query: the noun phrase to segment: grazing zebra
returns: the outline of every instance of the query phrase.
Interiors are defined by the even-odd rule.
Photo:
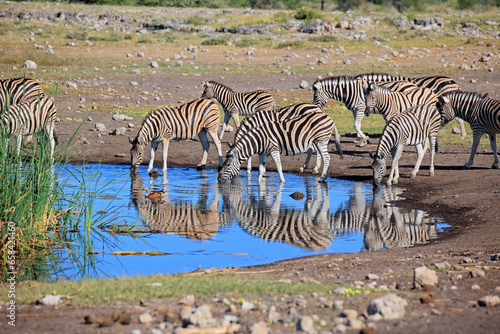
[[[437,96],[430,90],[426,88],[419,88],[413,85],[411,85],[417,89],[410,90],[406,90],[407,93],[398,91],[394,91],[375,84],[371,82],[371,84],[364,86],[364,90],[366,102],[366,109],[365,114],[376,113],[382,114],[386,122],[388,122],[397,114],[418,105],[424,104],[435,105],[437,101]]]
[[[155,153],[159,143],[163,142],[163,172],[165,173],[167,169],[167,159],[169,140],[186,140],[198,135],[203,148],[203,153],[201,163],[196,167],[200,168],[206,165],[210,144],[207,138],[207,132],[210,134],[216,146],[219,157],[219,169],[223,163],[221,145],[217,133],[219,118],[219,110],[216,104],[206,99],[198,99],[176,107],[159,109],[149,114],[144,120],[134,141],[129,136],[129,140],[132,145],[131,151],[131,170],[136,171],[143,159],[144,146],[151,141],[151,150],[149,166],[147,171],[152,172]]]
[[[4,111],[10,106],[24,103],[38,98],[39,97],[41,98],[45,96],[44,92],[40,84],[33,79],[21,78],[12,78],[10,79],[6,79],[0,80],[0,111]]]
[[[268,156],[271,155],[275,163],[281,182],[285,182],[280,161],[280,154],[287,155],[296,155],[305,152],[314,145],[317,149],[323,160],[323,169],[319,182],[325,182],[329,165],[330,157],[327,150],[329,139],[335,126],[331,118],[324,113],[309,113],[301,117],[284,120],[280,122],[270,122],[250,130],[236,142],[228,153],[222,169],[219,173],[218,181],[221,182],[234,178],[240,171],[241,162],[247,159],[254,154],[259,154],[259,182],[262,181],[263,175],[265,171],[265,162]]]
[[[9,110],[2,113],[2,122],[7,136],[17,135],[17,153],[19,156],[23,136],[30,136],[43,131],[46,139],[49,143],[51,151],[50,156],[52,161],[55,145],[55,137],[54,124],[56,116],[56,108],[52,100],[44,96],[21,104],[10,105]]]
[[[424,155],[423,145],[429,138],[431,149],[430,176],[434,176],[434,157],[437,134],[441,126],[441,114],[434,106],[426,105],[419,105],[395,116],[385,127],[377,148],[372,166],[373,170],[373,186],[379,186],[382,179],[386,173],[386,159],[391,151],[393,157],[390,176],[386,184],[397,184],[399,176],[398,163],[401,156],[406,145],[416,146],[417,152],[417,161],[414,169],[411,173],[411,177],[414,178],[418,172]]]
[[[402,81],[406,81],[412,83],[418,87],[432,90],[437,97],[448,92],[458,90],[459,86],[455,80],[449,77],[440,75],[412,78],[401,76],[394,76],[386,74],[374,73],[369,74],[365,74],[357,75],[355,78],[379,84],[384,83],[384,87],[392,90],[403,91],[400,89],[394,89],[389,86],[389,82]],[[457,117],[455,119],[459,124],[462,139],[466,138],[466,132],[463,120]]]
[[[237,141],[249,131],[253,128],[263,125],[270,122],[278,122],[284,120],[302,116],[308,113],[324,113],[316,105],[305,103],[300,103],[269,111],[260,111],[245,120],[238,129],[235,135],[235,142]],[[336,127],[334,127],[335,138],[335,142],[337,150],[343,159],[343,153],[341,148],[339,135]],[[312,154],[312,149],[309,149],[305,163],[300,169],[301,174],[307,167]],[[318,153],[317,163],[312,172],[317,174],[319,171],[321,161]],[[251,158],[249,158],[247,162],[247,173],[251,172]]]
[[[469,123],[473,132],[473,142],[470,156],[468,162],[463,166],[469,169],[473,164],[475,154],[481,138],[484,133],[488,134],[494,157],[492,168],[497,169],[499,160],[497,153],[496,134],[500,132],[500,101],[492,99],[478,93],[470,92],[456,91],[444,94],[439,98],[438,105],[439,110],[443,112],[451,112],[456,117],[460,117]]]
[[[204,91],[201,97],[207,99],[214,99],[221,104],[225,113],[223,127],[220,137],[221,142],[225,130],[230,119],[232,116],[237,129],[240,126],[239,115],[246,116],[251,115],[260,110],[270,111],[275,107],[275,103],[271,94],[265,91],[260,90],[249,92],[236,92],[227,86],[223,84],[213,81],[204,81]]]

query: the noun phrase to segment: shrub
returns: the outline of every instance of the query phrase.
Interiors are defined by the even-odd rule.
[[[318,19],[322,19],[322,15],[317,10],[307,7],[303,7],[296,10],[295,17],[298,20],[302,20],[306,22],[311,22],[314,20]]]

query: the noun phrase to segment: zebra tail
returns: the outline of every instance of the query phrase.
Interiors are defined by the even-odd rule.
[[[340,142],[340,137],[336,126],[334,124],[335,141],[336,148],[341,158],[342,160],[343,158],[343,153]]]

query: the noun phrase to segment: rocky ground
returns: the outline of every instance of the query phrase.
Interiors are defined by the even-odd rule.
[[[0,321],[0,332],[25,333],[224,333],[228,332],[255,333],[331,332],[364,333],[500,333],[500,235],[498,227],[500,207],[497,203],[500,191],[499,171],[490,169],[493,158],[490,148],[479,148],[473,170],[462,169],[470,151],[470,133],[467,145],[441,146],[436,159],[436,177],[428,177],[427,156],[417,178],[410,179],[409,174],[415,160],[413,149],[405,153],[400,164],[402,175],[400,185],[407,189],[401,205],[422,209],[444,218],[451,226],[436,240],[427,245],[353,254],[332,254],[295,259],[256,267],[232,269],[236,274],[259,279],[263,277],[284,283],[298,281],[341,284],[348,286],[325,295],[317,293],[305,296],[215,296],[208,298],[186,297],[181,300],[153,300],[134,305],[123,303],[94,307],[84,307],[66,302],[56,306],[24,305],[20,307],[15,329]],[[86,112],[104,101],[119,114],[130,105],[149,107],[178,104],[200,97],[202,80],[219,80],[240,91],[258,88],[269,89],[282,102],[311,101],[312,91],[298,88],[302,82],[313,83],[318,73],[288,71],[285,65],[324,66],[324,73],[355,75],[374,63],[385,64],[384,72],[414,75],[415,71],[424,75],[436,74],[436,66],[455,69],[447,73],[458,81],[463,90],[486,92],[498,100],[500,85],[498,47],[473,39],[499,36],[497,32],[470,26],[453,30],[446,23],[444,27],[473,40],[459,47],[446,47],[390,50],[382,45],[372,52],[346,50],[339,46],[323,50],[253,50],[254,53],[219,51],[222,56],[213,61],[231,64],[248,61],[252,63],[281,68],[279,73],[210,74],[205,76],[168,73],[163,70],[151,70],[150,60],[167,58],[185,60],[184,66],[193,58],[190,50],[171,50],[160,45],[131,50],[119,45],[108,50],[100,45],[95,57],[113,57],[127,68],[126,74],[94,68],[68,78],[52,79],[38,69],[31,74],[47,77],[45,81],[66,86],[70,91],[57,97],[59,120],[56,126],[61,148],[81,124],[69,156],[72,162],[130,163],[128,137],[136,134],[143,118],[119,119],[110,112],[95,111],[86,119]],[[354,147],[352,136],[341,136],[345,158],[341,160],[333,154],[328,176],[371,182],[370,152],[375,150],[377,134],[369,134],[375,139],[364,148]],[[169,145],[169,165],[194,166],[200,161],[201,148],[200,142],[188,141]],[[89,23],[89,27],[96,25],[116,24],[118,29],[138,30],[145,27],[132,19],[108,16]],[[84,51],[76,45],[57,45],[51,42],[55,54],[74,55]],[[284,171],[295,172],[304,157],[283,157]],[[334,27],[322,29],[339,29],[346,40],[365,38],[359,27],[352,30]],[[199,47],[196,61],[212,61],[215,48],[206,53]],[[212,145],[207,168],[216,168],[217,158]],[[75,20],[75,15],[62,18],[42,17],[50,22]],[[218,271],[208,270],[192,274],[214,275]],[[27,43],[33,44],[34,35],[26,34]],[[141,13],[142,21],[147,22],[149,13]],[[8,69],[2,76],[11,76],[16,72]],[[126,61],[131,54],[138,66]],[[234,134],[227,133],[225,139],[230,140]],[[6,311],[3,307],[0,311],[4,320]],[[93,50],[90,42],[83,47]],[[22,20],[37,19],[27,15]],[[332,72],[331,66],[337,66],[338,71]],[[270,161],[268,170],[275,168]]]

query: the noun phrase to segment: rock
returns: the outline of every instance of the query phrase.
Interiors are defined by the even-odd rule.
[[[311,333],[315,332],[314,324],[313,319],[309,316],[302,316],[297,322],[296,327],[297,331],[302,331],[307,333]]]
[[[215,320],[212,315],[210,308],[210,306],[205,304],[197,307],[193,309],[190,313],[182,315],[182,319],[183,323],[187,326],[187,325],[192,324],[196,326],[203,327],[210,326],[215,324]]]
[[[302,89],[307,89],[309,86],[308,82],[306,80],[302,80],[299,84],[299,87]]]
[[[96,123],[95,125],[95,129],[100,132],[106,131],[106,126],[102,123]]]
[[[332,291],[336,294],[344,294],[347,289],[348,288],[343,287],[339,287],[333,290],[335,291]]]
[[[349,319],[357,319],[358,317],[358,313],[356,310],[350,309],[345,309],[338,315],[341,317]]]
[[[477,284],[473,284],[471,287],[472,290],[479,290],[482,288]]]
[[[428,293],[421,295],[419,299],[422,304],[429,304],[434,302],[435,301],[435,297],[434,293],[430,292],[431,293]]]
[[[494,306],[500,304],[500,297],[499,297],[495,295],[487,295],[489,296],[485,296],[478,300],[478,305],[483,307]]]
[[[59,304],[63,302],[62,301],[60,297],[56,295],[46,295],[36,301],[36,303],[37,305],[54,306]]]
[[[408,25],[408,20],[406,16],[402,16],[393,20],[393,24],[400,30],[407,29]]]
[[[133,329],[135,330],[131,330],[130,333],[131,334],[141,334],[141,330],[139,329]]]
[[[485,272],[482,270],[478,269],[474,269],[469,272],[469,276],[473,278],[481,277],[485,277]]]
[[[333,327],[332,332],[335,333],[345,333],[346,331],[346,326],[343,324],[337,324]]]
[[[251,334],[267,334],[268,332],[267,324],[263,321],[259,321],[252,326],[251,330]]]
[[[366,277],[366,279],[371,280],[378,280],[381,278],[378,275],[374,274],[368,274]]]
[[[444,262],[440,262],[433,264],[435,265],[437,269],[447,269],[451,267],[450,263],[447,261],[442,261]],[[459,132],[457,133],[460,133],[460,129]]]
[[[24,68],[29,69],[35,69],[37,68],[37,64],[33,61],[29,60],[26,60],[24,63]]]
[[[336,310],[341,310],[343,309],[344,301],[342,300],[335,300],[333,304],[333,309]]]
[[[241,309],[245,311],[250,311],[254,308],[254,304],[248,301],[244,301],[241,306]]]
[[[298,191],[297,191],[293,193],[289,196],[291,197],[295,200],[302,200],[305,196],[302,192]]]
[[[414,271],[414,287],[416,288],[420,288],[426,286],[424,285],[429,285],[433,286],[438,282],[438,278],[436,272],[427,268],[426,266],[420,266],[422,267],[415,268]]]
[[[384,296],[376,298],[371,301],[367,309],[368,315],[372,315],[378,313],[380,313],[386,320],[402,318],[405,314],[405,307],[407,304],[406,300],[394,294],[389,294]]]
[[[492,254],[490,260],[493,261],[500,261],[500,254],[494,254],[493,256]]]
[[[140,323],[147,324],[152,322],[153,320],[152,316],[148,313],[143,313],[139,315],[138,319]]]
[[[123,114],[113,114],[112,119],[115,120],[124,120],[128,121],[133,119],[134,118]]]
[[[459,262],[462,263],[474,263],[474,260],[469,257],[465,257]]]
[[[157,68],[159,67],[157,62],[155,61],[153,61],[149,63],[149,66],[152,68]]]
[[[124,127],[119,127],[114,131],[114,135],[119,136],[124,135],[127,129]]]
[[[68,88],[77,89],[78,87],[76,83],[72,82],[67,82],[66,85]]]

